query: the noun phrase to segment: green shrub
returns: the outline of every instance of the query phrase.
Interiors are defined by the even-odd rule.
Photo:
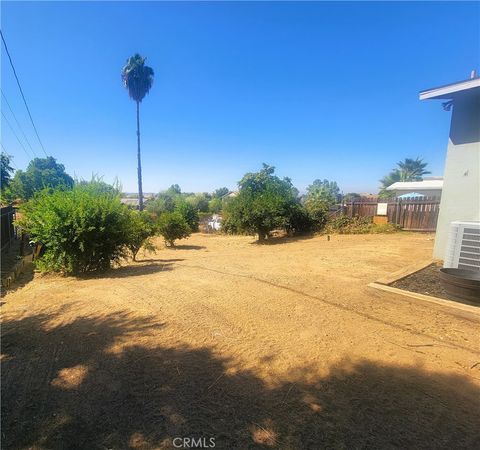
[[[199,214],[197,209],[191,204],[184,199],[180,197],[175,200],[174,211],[180,214],[185,220],[190,228],[191,232],[197,232],[199,228]]]
[[[400,229],[397,225],[389,223],[378,225],[372,223],[372,217],[360,217],[356,216],[352,217],[344,216],[338,216],[340,217],[333,218],[329,220],[325,228],[325,232],[333,234],[335,233],[340,234],[357,234],[384,233],[397,231]]]
[[[216,198],[213,198],[209,201],[208,206],[209,213],[213,214],[217,214],[221,212],[222,210],[222,202],[221,198],[220,198],[214,197]]]
[[[190,195],[185,198],[186,201],[198,212],[202,212],[206,213],[209,211],[209,207],[210,195],[205,193],[195,193],[197,194]]]
[[[307,233],[315,230],[315,222],[312,217],[304,206],[300,204],[294,204],[291,208],[288,217],[285,229],[289,234]]]
[[[325,226],[327,221],[329,206],[327,202],[322,199],[313,197],[308,197],[305,203],[305,208],[310,218],[312,225],[313,230],[318,231],[322,230]]]
[[[18,222],[35,242],[43,243],[45,250],[43,256],[36,260],[37,267],[43,271],[54,271],[68,273],[81,273],[106,269],[125,255],[125,250],[128,243],[129,211],[120,201],[119,196],[108,192],[100,192],[95,184],[76,185],[70,190],[42,190],[21,207],[22,217]]]
[[[191,235],[191,228],[182,214],[176,211],[171,213],[165,213],[160,216],[158,223],[158,229],[159,233],[163,236],[166,245],[173,247],[175,244],[175,240],[185,238]]]
[[[127,227],[127,247],[131,252],[134,262],[138,253],[141,248],[143,248],[148,251],[155,252],[155,247],[151,239],[155,234],[157,230],[153,222],[148,213],[134,210],[129,210],[129,221]]]
[[[290,179],[286,178],[281,179],[274,174],[274,167],[265,164],[259,172],[246,174],[239,183],[239,190],[238,195],[226,202],[224,210],[224,222],[221,228],[225,231],[257,234],[259,241],[265,240],[274,229],[286,229],[291,225],[290,218],[291,214],[295,209],[298,203],[297,196],[298,192],[293,186]]]
[[[235,218],[232,214],[231,216],[228,211],[225,211],[222,216],[221,227],[221,232],[229,235],[242,234],[250,234],[247,232],[241,232],[240,228],[236,222]]]

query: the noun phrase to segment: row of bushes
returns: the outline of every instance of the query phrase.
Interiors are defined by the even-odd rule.
[[[400,228],[399,226],[391,223],[379,224],[374,224],[371,217],[357,217],[340,216],[328,220],[324,229],[324,233],[351,234],[366,234],[385,233],[398,231]]]
[[[42,256],[35,261],[39,270],[69,273],[81,273],[106,269],[119,260],[130,255],[135,259],[141,248],[153,250],[152,237],[158,234],[163,236],[167,245],[173,246],[176,239],[188,237],[198,226],[198,217],[187,207],[181,205],[174,211],[162,214],[158,218],[151,214],[130,209],[121,203],[119,195],[112,191],[105,191],[99,183],[94,181],[90,183],[77,184],[71,189],[46,189],[39,192],[21,207],[18,223],[24,231],[30,235],[31,240],[42,244],[44,250]]]

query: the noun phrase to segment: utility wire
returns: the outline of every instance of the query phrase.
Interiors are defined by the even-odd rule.
[[[29,108],[24,94],[18,77],[11,57],[2,31],[0,29],[0,34],[11,66],[18,86],[23,100],[29,116],[36,135],[39,142],[46,157],[48,157],[47,153],[40,138],[36,127],[34,122]]]
[[[3,97],[14,119],[24,138],[27,144],[33,153],[35,154],[35,152],[30,143],[24,131],[16,117],[2,89],[0,87],[1,94]]]
[[[32,158],[32,157],[27,150],[22,142],[21,142],[12,126],[5,115],[3,111],[1,111],[1,113],[6,122],[10,128],[12,132],[21,146],[24,151],[31,160]]]

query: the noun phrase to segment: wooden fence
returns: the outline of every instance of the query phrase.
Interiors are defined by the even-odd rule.
[[[8,206],[0,208],[0,218],[1,240],[1,250],[2,252],[10,247],[11,242],[16,236],[15,228],[13,224],[15,217],[15,209],[10,205]]]
[[[378,203],[387,203],[387,214],[388,222],[398,225],[404,230],[417,231],[435,231],[439,212],[440,200],[438,197],[422,197],[418,198],[411,198],[401,199],[397,198],[381,201],[361,198],[347,203],[342,206],[343,213],[349,216],[372,217],[377,215],[377,211]]]

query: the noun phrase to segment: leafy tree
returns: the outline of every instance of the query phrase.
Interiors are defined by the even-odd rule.
[[[0,168],[1,172],[0,187],[0,201],[6,203],[11,200],[11,192],[9,188],[10,183],[12,178],[11,177],[14,169],[11,165],[11,156],[7,155],[6,153],[2,152],[0,158]]]
[[[175,204],[176,200],[179,195],[170,189],[158,193],[153,200],[148,202],[147,207],[147,211],[153,214],[158,218],[162,213],[167,212],[173,212],[175,208]]]
[[[136,257],[139,251],[143,248],[148,251],[155,252],[155,247],[151,239],[156,233],[156,228],[150,216],[144,211],[129,210],[129,221],[126,228],[127,236],[127,247],[131,252],[133,260],[136,261]]]
[[[5,152],[1,152],[0,159],[0,167],[1,173],[0,184],[2,189],[7,188],[11,180],[11,176],[15,169],[11,165],[11,156],[6,154]]]
[[[172,184],[165,192],[173,197],[180,195],[182,192],[180,186],[177,184]]]
[[[189,225],[183,216],[178,212],[167,213],[161,214],[158,224],[158,231],[163,237],[167,246],[174,247],[175,244],[175,240],[182,239],[187,237],[191,234],[191,230]]]
[[[183,217],[190,228],[191,231],[194,232],[198,231],[199,225],[199,219],[198,210],[194,208],[194,206],[186,201],[183,197],[177,197],[175,200],[174,212],[178,213]]]
[[[291,205],[287,220],[285,230],[290,234],[302,233],[306,232],[315,231],[317,228],[317,218],[307,209],[300,203],[296,203]],[[322,219],[322,225],[324,222],[323,217]]]
[[[219,214],[222,210],[222,202],[221,198],[217,197],[213,197],[208,203],[208,211],[212,214]]]
[[[76,184],[71,190],[47,189],[36,193],[34,197],[21,207],[22,214],[19,223],[35,242],[43,244],[45,248],[45,254],[34,262],[40,270],[70,273],[81,273],[106,269],[125,255],[125,249],[129,242],[130,216],[128,208],[121,204],[119,196],[111,193],[99,192],[95,184],[85,185]]]
[[[325,203],[327,207],[332,206],[340,200],[340,189],[335,181],[322,180],[316,179],[312,184],[307,187],[307,200],[314,200],[317,202],[321,201]]]
[[[348,202],[349,202],[356,199],[361,198],[360,194],[356,193],[348,193],[344,195],[343,200],[343,201]]]
[[[395,168],[387,175],[380,180],[381,185],[379,195],[380,198],[390,198],[396,194],[392,191],[388,191],[386,188],[396,182],[422,181],[424,175],[431,173],[432,172],[426,170],[428,163],[424,162],[421,158],[417,157],[416,159],[406,158],[404,160],[397,163],[397,168]]]
[[[46,188],[56,188],[60,187],[64,189],[68,189],[72,188],[74,181],[72,177],[65,172],[65,167],[61,164],[57,163],[56,159],[52,157],[36,158],[31,161],[27,167],[26,171],[17,170],[10,184],[11,192],[14,197],[27,200],[33,197],[35,193]]]
[[[329,203],[320,196],[307,197],[304,205],[312,224],[312,228],[317,231],[321,230],[325,226],[327,219],[329,208]]]
[[[204,213],[208,212],[209,208],[209,203],[210,197],[208,194],[204,193],[198,193],[193,195],[186,198],[186,201],[192,205],[194,209],[200,212]]]
[[[297,203],[297,192],[288,178],[281,179],[274,174],[274,167],[264,164],[259,172],[246,174],[239,183],[239,194],[226,204],[225,215],[226,228],[238,232],[257,234],[259,241],[263,241],[273,229],[278,228],[287,229],[292,210]]]
[[[129,95],[136,103],[137,131],[137,161],[138,165],[137,169],[139,202],[139,209],[143,211],[143,200],[142,177],[140,139],[140,126],[139,105],[150,90],[153,84],[154,76],[154,72],[152,68],[145,65],[146,58],[136,54],[129,58],[122,70],[122,78],[124,86],[128,91]]]
[[[226,187],[216,189],[212,194],[212,197],[220,199],[221,198],[228,194],[230,192],[228,188]]]

